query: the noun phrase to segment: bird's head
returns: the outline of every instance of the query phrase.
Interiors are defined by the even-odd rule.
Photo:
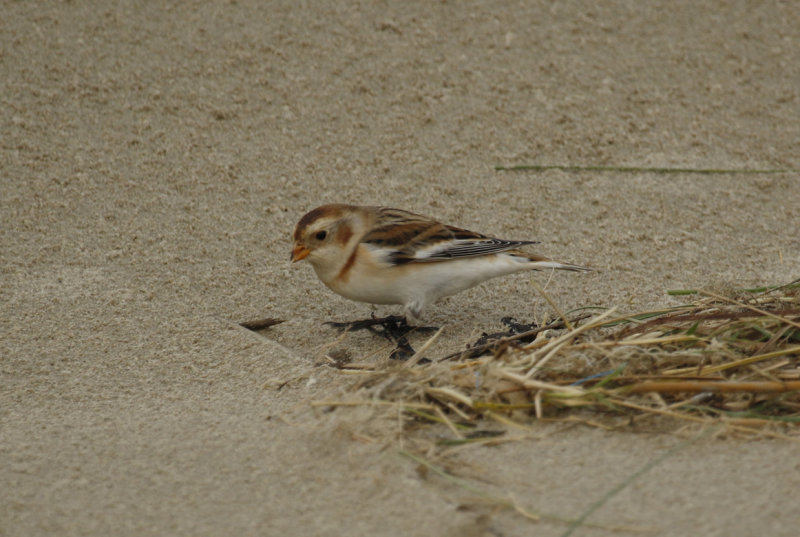
[[[295,226],[293,234],[293,246],[291,254],[291,261],[296,262],[306,258],[318,271],[322,268],[334,269],[346,263],[348,254],[352,249],[354,242],[359,240],[363,236],[367,229],[366,215],[362,214],[358,207],[339,204],[332,204],[318,207],[304,215]]]

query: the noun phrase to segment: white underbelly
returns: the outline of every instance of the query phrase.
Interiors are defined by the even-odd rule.
[[[527,263],[517,261],[509,256],[491,256],[479,258],[473,258],[424,263],[416,263],[387,267],[377,270],[369,267],[365,270],[353,270],[346,282],[338,282],[329,286],[333,291],[352,300],[380,304],[408,304],[414,302],[431,303],[441,298],[452,295],[472,287],[488,279],[527,269]]]

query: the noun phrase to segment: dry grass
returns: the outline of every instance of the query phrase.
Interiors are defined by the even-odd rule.
[[[523,345],[520,337],[503,338],[482,349],[486,354],[476,357],[460,351],[426,363],[419,360],[427,345],[411,360],[386,369],[365,371],[361,364],[352,397],[347,401],[318,403],[322,405],[365,404],[401,409],[406,424],[439,423],[451,430],[453,442],[491,443],[501,439],[479,432],[487,418],[509,427],[526,427],[536,420],[579,422],[611,429],[672,430],[685,423],[724,424],[724,431],[799,439],[797,425],[800,421],[800,284],[796,283],[757,292],[738,292],[727,296],[705,291],[698,291],[689,305],[619,317],[613,308],[593,317],[565,315],[562,330],[535,331]]]

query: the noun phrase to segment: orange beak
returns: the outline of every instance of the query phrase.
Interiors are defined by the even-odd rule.
[[[310,249],[304,246],[299,244],[295,244],[292,251],[291,258],[292,263],[299,261],[306,258],[310,253]]]

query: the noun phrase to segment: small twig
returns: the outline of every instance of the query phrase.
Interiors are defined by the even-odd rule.
[[[240,326],[247,329],[252,331],[256,331],[260,330],[285,322],[285,320],[273,318],[265,318],[261,319],[239,323],[239,327]]]

